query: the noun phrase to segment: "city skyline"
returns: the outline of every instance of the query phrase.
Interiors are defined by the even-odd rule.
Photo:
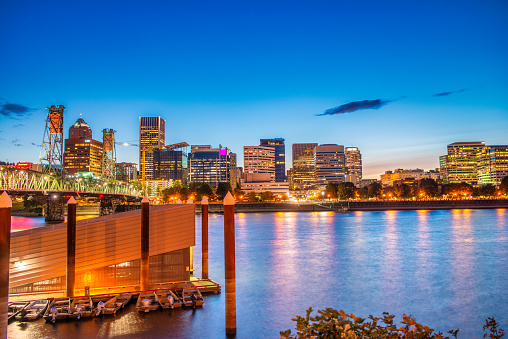
[[[0,161],[38,161],[47,111],[43,108],[53,105],[65,105],[64,131],[79,118],[80,113],[96,134],[104,128],[115,129],[117,141],[139,143],[139,116],[160,116],[167,121],[166,143],[221,144],[238,154],[238,167],[243,165],[243,146],[257,144],[260,139],[284,137],[286,144],[286,170],[291,167],[291,153],[288,146],[297,143],[335,144],[358,147],[362,153],[364,178],[373,178],[396,168],[439,168],[439,156],[446,154],[446,145],[462,141],[485,141],[486,145],[507,144],[508,110],[508,57],[508,47],[501,43],[508,37],[508,4],[498,1],[483,2],[430,2],[421,7],[416,4],[362,2],[354,4],[326,3],[307,5],[289,3],[215,6],[205,3],[190,8],[183,4],[155,4],[147,6],[103,4],[33,3],[29,7],[14,2],[0,5],[5,16],[0,31],[6,52],[0,56],[3,81],[0,85]],[[117,146],[117,162],[140,162],[137,148]]]

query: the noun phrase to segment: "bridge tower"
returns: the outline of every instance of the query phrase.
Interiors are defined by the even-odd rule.
[[[46,125],[43,138],[39,160],[39,162],[43,167],[43,173],[51,173],[58,177],[63,177],[63,122],[65,106],[61,105],[57,106],[53,105],[48,108],[48,113],[46,121]]]
[[[116,154],[115,137],[114,135],[116,131],[112,129],[103,129],[103,148],[102,171],[102,177],[103,181],[108,182],[112,180],[116,179],[116,173],[115,169],[116,165]]]

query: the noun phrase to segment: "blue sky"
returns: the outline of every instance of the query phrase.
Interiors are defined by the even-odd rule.
[[[269,1],[205,2],[148,1],[142,2],[61,2],[1,1],[0,38],[3,44],[0,59],[0,161],[38,161],[48,105],[66,105],[65,131],[81,114],[93,130],[95,139],[100,139],[102,128],[115,128],[117,141],[136,142],[139,138],[139,116],[162,116],[166,121],[166,143],[225,145],[239,155],[239,166],[243,164],[243,145],[258,145],[261,138],[282,137],[286,139],[287,168],[291,167],[291,144],[301,142],[333,143],[359,147],[363,155],[364,177],[371,178],[394,168],[435,168],[448,143],[459,141],[484,141],[488,144],[508,144],[508,1],[374,1],[280,2]],[[378,99],[388,102],[377,109],[363,109],[341,114],[317,116],[328,109],[354,102]],[[118,146],[117,161],[138,162],[137,149]],[[10,103],[29,109],[20,113]]]

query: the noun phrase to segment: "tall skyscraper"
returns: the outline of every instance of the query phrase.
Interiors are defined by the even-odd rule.
[[[165,121],[160,117],[140,117],[140,155],[139,170],[141,174],[143,171],[143,147],[161,147],[165,145]],[[149,149],[145,149],[145,176],[146,180],[152,180],[156,179],[153,172],[153,150]]]
[[[230,182],[230,165],[231,161],[230,156],[230,151],[226,148],[219,147],[218,149],[214,149],[209,145],[191,145],[191,152],[189,155],[189,182],[194,182],[207,183],[216,188],[220,182]]]
[[[351,182],[357,186],[361,185],[362,179],[362,160],[360,150],[356,147],[345,147],[345,173],[346,177],[345,178],[346,182]]]
[[[128,163],[122,162],[124,163],[117,163],[116,166],[116,179],[120,181],[123,181],[128,183],[137,179],[137,171],[136,164],[134,163]]]
[[[285,144],[283,138],[274,138],[272,139],[260,139],[260,146],[271,147],[274,149],[275,153],[274,152],[275,160],[275,175],[274,182],[282,182],[286,181],[285,157]]]
[[[491,184],[496,186],[500,185],[503,178],[508,175],[508,145],[498,145],[494,146],[486,146],[482,148],[478,156],[478,184],[481,185]]]
[[[92,131],[91,129],[84,120],[81,116],[80,117],[74,124],[74,125],[69,128],[69,139],[77,139],[81,138],[88,139],[92,139]]]
[[[170,180],[175,181],[179,180],[184,186],[187,182],[187,155],[185,152],[177,150],[159,149],[155,149],[153,152],[153,176],[155,180]]]
[[[230,158],[230,166],[229,164],[230,172],[230,183],[232,188],[235,189],[233,188],[239,187],[239,182],[237,172],[237,154],[235,153],[229,152]]]
[[[447,160],[447,155],[443,155],[439,157],[439,162],[440,166],[439,170],[441,175],[441,178],[444,184],[446,184],[448,183],[447,178],[448,178],[447,169],[447,163],[446,158]]]
[[[294,143],[292,146],[292,160],[293,166],[291,174],[292,176],[292,182],[289,188],[294,189],[303,190],[312,188],[316,183],[314,156],[314,148],[319,145],[316,143]]]
[[[473,185],[478,185],[478,156],[485,145],[485,142],[456,142],[451,144],[447,145],[446,168],[446,183],[459,183],[464,182]]]
[[[344,146],[340,146],[335,144],[323,144],[315,147],[314,156],[315,169],[317,182],[320,188],[324,188],[329,183],[339,183],[344,182],[345,176],[345,163]]]
[[[262,181],[275,181],[275,151],[274,147],[262,146],[244,146],[244,178],[246,181],[261,180],[256,177],[264,176]]]
[[[65,139],[64,158],[64,168],[67,174],[76,174],[79,172],[91,172],[94,176],[99,177],[102,173],[103,143],[92,139],[92,130],[81,116],[69,129],[69,139]]]

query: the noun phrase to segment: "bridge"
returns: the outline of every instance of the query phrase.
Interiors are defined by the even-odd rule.
[[[118,182],[105,182],[96,178],[87,178],[71,176],[64,178],[25,169],[19,169],[5,166],[0,168],[0,191],[5,191],[12,196],[27,196],[31,199],[35,199],[43,205],[43,215],[45,215],[47,221],[64,221],[64,205],[71,196],[78,197],[96,197],[100,199],[100,215],[105,215],[114,213],[118,205],[128,205],[140,201],[142,192],[136,189],[134,186]],[[127,206],[124,210],[131,209]]]

